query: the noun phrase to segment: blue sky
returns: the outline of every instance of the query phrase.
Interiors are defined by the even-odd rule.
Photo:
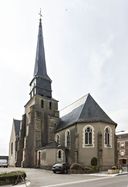
[[[24,106],[29,99],[29,84],[33,76],[38,28],[39,16],[38,14],[41,7],[43,16],[42,20],[46,61],[48,74],[52,80],[53,97],[59,101],[59,110],[89,92],[92,96],[103,109],[118,125],[117,130],[128,130],[127,126],[128,120],[128,88],[127,84],[128,76],[128,57],[127,53],[128,45],[128,0],[41,0],[4,0],[0,2],[0,21],[1,25],[0,34],[0,83],[1,87],[0,98],[0,124],[1,128],[0,133],[0,155],[8,154],[8,145],[11,132],[12,122],[13,118],[17,119],[21,119],[24,112]]]

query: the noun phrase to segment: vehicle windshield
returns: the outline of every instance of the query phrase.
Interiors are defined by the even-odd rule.
[[[7,163],[7,160],[5,159],[0,159],[0,163]]]
[[[57,163],[59,164],[55,164],[54,166],[62,166],[64,164],[61,163]]]

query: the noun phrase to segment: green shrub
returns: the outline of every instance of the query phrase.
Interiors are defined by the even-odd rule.
[[[73,163],[70,167],[70,172],[73,173],[80,173],[78,174],[84,173],[84,168],[81,164],[77,163]]]
[[[95,157],[94,156],[91,160],[91,165],[93,166],[97,166],[97,158]]]
[[[71,169],[77,169],[75,170],[80,169],[84,169],[84,168],[81,164],[77,163],[73,163],[70,168]]]
[[[115,170],[118,168],[116,166],[111,166],[113,167],[110,169]]]
[[[92,168],[91,167],[87,167],[86,165],[85,169],[85,173],[86,173],[89,174],[87,173],[92,173]]]
[[[94,173],[99,172],[99,168],[95,166],[87,167],[86,165],[85,169],[85,173],[88,173],[86,174],[90,173]]]

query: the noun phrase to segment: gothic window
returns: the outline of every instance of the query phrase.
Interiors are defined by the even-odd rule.
[[[71,139],[70,130],[66,130],[65,135],[65,147],[66,147],[70,148],[71,144]]]
[[[104,134],[105,147],[111,147],[111,137],[112,139],[111,128],[110,127],[106,127],[104,133]]]
[[[108,128],[106,128],[105,131],[105,144],[109,146],[110,144],[110,133]]]
[[[83,147],[89,147],[87,146],[91,147],[94,147],[94,128],[90,125],[88,125],[84,127],[83,130]]]
[[[85,130],[85,144],[88,145],[92,145],[92,129],[89,127],[88,126]]]

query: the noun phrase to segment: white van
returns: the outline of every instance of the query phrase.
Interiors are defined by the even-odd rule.
[[[0,167],[8,167],[8,163],[7,159],[0,159]]]

